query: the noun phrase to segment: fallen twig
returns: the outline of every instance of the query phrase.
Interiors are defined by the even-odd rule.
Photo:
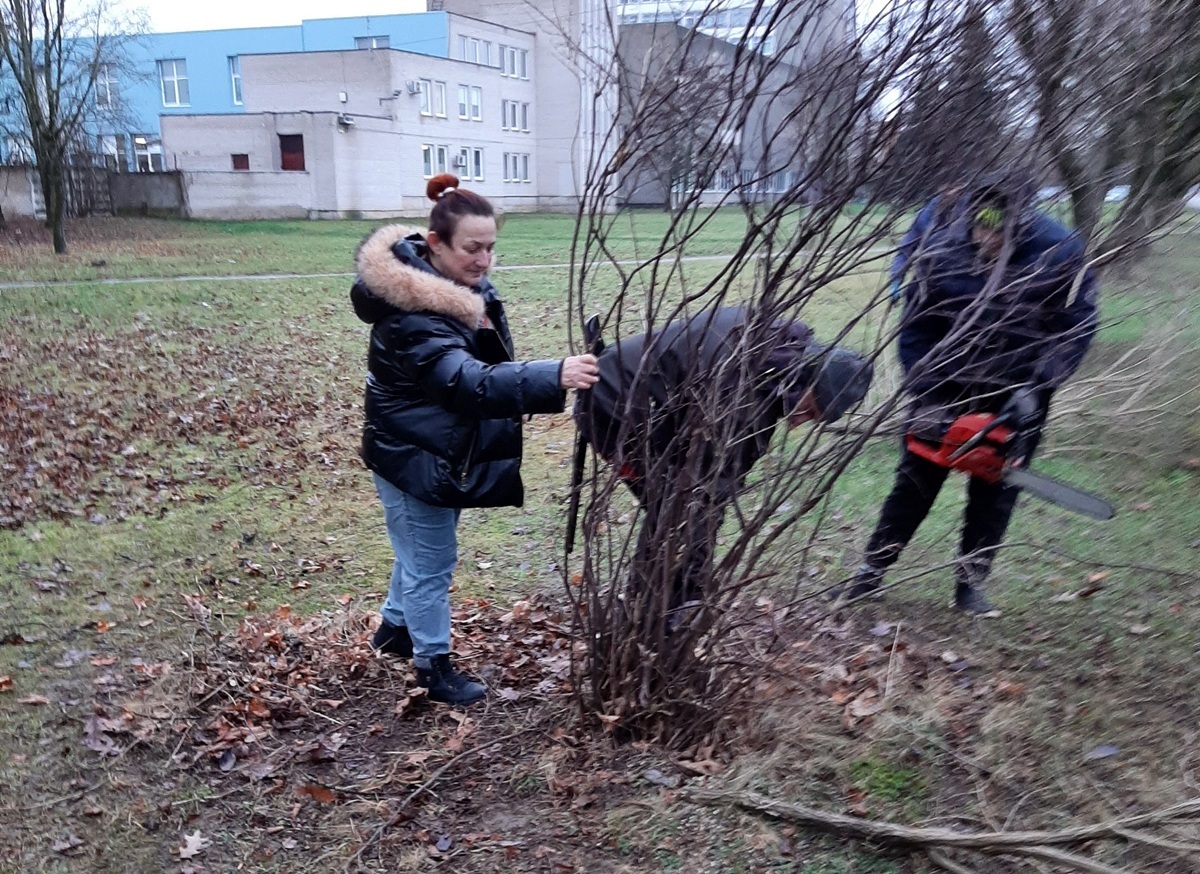
[[[930,849],[927,854],[930,861],[939,867],[954,874],[976,874],[975,870],[960,864],[948,858],[945,854],[938,850],[934,849]]]
[[[1188,854],[1190,847],[1139,834],[1138,830],[1151,826],[1189,821],[1200,813],[1200,797],[1154,811],[1091,825],[1078,826],[1055,831],[961,832],[943,828],[918,828],[888,822],[869,820],[782,801],[752,792],[686,788],[680,793],[683,799],[697,804],[733,806],[841,835],[881,843],[921,848],[929,854],[932,861],[947,871],[970,874],[970,870],[945,856],[940,850],[947,848],[970,850],[990,855],[1019,855],[1043,860],[1090,874],[1127,874],[1126,869],[1114,868],[1067,851],[1063,847],[1103,839],[1139,842]]]

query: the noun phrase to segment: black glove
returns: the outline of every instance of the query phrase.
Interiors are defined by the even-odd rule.
[[[1014,390],[998,414],[1006,420],[1006,425],[1013,430],[1014,436],[1006,453],[1008,458],[1018,464],[1024,463],[1029,453],[1029,447],[1040,426],[1043,415],[1043,405],[1040,391],[1027,387],[1022,387]]]
[[[1024,430],[1036,424],[1041,416],[1041,403],[1038,391],[1027,387],[1022,387],[1014,390],[1000,411],[999,415],[1006,420],[1007,424],[1015,430]]]
[[[906,432],[922,440],[932,443],[940,443],[950,426],[955,420],[955,414],[948,406],[932,403],[927,403],[914,406],[910,412],[906,426]]]

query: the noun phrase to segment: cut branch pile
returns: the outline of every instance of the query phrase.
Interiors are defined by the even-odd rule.
[[[1187,860],[1179,870],[1190,870],[1200,859],[1200,845],[1174,835],[1164,835],[1147,829],[1165,830],[1173,826],[1200,824],[1200,797],[1154,811],[1095,824],[1048,831],[965,832],[942,828],[919,828],[825,811],[747,791],[684,789],[680,797],[693,803],[714,806],[731,806],[838,835],[902,848],[923,850],[934,864],[954,874],[970,874],[972,867],[947,857],[946,850],[964,850],[991,856],[1004,855],[1040,860],[1067,869],[1095,874],[1130,874],[1131,869],[1113,867],[1062,848],[1098,841],[1115,840],[1137,843],[1171,851]]]

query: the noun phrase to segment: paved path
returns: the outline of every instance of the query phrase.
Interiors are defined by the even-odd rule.
[[[91,279],[0,282],[0,290],[11,290],[96,285],[126,285],[178,282],[235,282],[335,278],[352,278],[354,273],[254,274],[213,275],[117,278],[95,278]],[[494,268],[495,272],[526,270],[566,269],[573,265],[566,263],[553,264],[503,265]],[[711,255],[707,256],[687,256],[678,260],[684,262],[728,261],[732,255]],[[638,260],[622,260],[614,263],[624,266],[637,266],[647,262]],[[613,262],[594,262],[603,266]]]

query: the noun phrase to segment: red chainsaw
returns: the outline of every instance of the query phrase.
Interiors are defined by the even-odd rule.
[[[1007,417],[989,413],[969,413],[956,418],[938,441],[913,433],[907,434],[907,447],[916,455],[941,466],[960,471],[989,483],[1003,482],[1067,509],[1100,520],[1108,520],[1114,516],[1114,509],[1107,501],[1048,476],[1033,471],[1011,460],[1014,448],[1018,442],[1018,433],[1007,423]]]

